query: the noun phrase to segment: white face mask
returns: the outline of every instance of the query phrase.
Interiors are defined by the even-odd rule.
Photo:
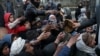
[[[53,23],[57,23],[57,20],[55,19],[49,19],[49,21],[51,21]]]
[[[57,19],[56,18],[54,15],[50,15],[49,20],[50,21],[55,24],[57,23]]]

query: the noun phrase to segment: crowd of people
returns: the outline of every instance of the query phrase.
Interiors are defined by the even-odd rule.
[[[47,5],[40,5],[40,0],[27,0],[23,3],[21,5],[21,1],[18,0],[19,2],[18,6],[17,4],[18,9],[17,13],[17,17],[16,17],[12,7],[13,5],[10,0],[7,0],[6,5],[5,3],[6,9],[5,11],[0,3],[0,56],[99,56],[100,54],[99,55],[100,49],[99,51],[100,45],[98,44],[97,46],[97,40],[95,42],[95,39],[97,39],[96,35],[96,28],[93,28],[95,27],[89,25],[88,27],[81,27],[81,24],[78,23],[88,22],[89,19],[86,14],[87,11],[85,6],[81,3],[79,4],[77,9],[76,10],[75,16],[76,20],[73,20],[71,15],[71,11],[66,9],[65,7],[64,9],[60,3],[56,4],[52,2],[48,2]],[[83,28],[85,29],[80,29],[80,27]]]

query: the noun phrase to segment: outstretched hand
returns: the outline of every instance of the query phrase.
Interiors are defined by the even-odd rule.
[[[80,34],[75,34],[77,35],[72,36],[70,40],[68,41],[67,45],[69,48],[74,44],[76,43],[77,39],[78,38]]]
[[[47,39],[51,34],[51,32],[42,32],[37,39],[41,41],[42,40]]]
[[[56,45],[57,44],[65,37],[65,33],[64,32],[60,32],[57,37],[55,41]]]
[[[73,27],[74,28],[78,28],[80,25],[80,23],[72,23],[74,24]]]

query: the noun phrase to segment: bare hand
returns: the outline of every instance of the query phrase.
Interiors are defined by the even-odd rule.
[[[44,32],[50,32],[52,25],[51,24],[47,24],[43,29]]]
[[[67,45],[69,48],[74,44],[76,43],[77,39],[78,38],[80,34],[75,34],[77,35],[72,36],[70,40],[69,40]]]
[[[65,37],[65,33],[64,32],[60,32],[57,37],[58,40],[60,40],[64,38]]]
[[[56,45],[57,44],[65,37],[65,33],[61,32],[60,32],[57,37],[55,41]]]
[[[80,25],[80,23],[72,23],[74,24],[73,27],[74,28],[78,28]]]
[[[43,40],[48,38],[51,34],[50,32],[42,32],[38,38],[36,39],[41,40]]]

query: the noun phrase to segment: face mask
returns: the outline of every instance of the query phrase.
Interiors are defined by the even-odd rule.
[[[57,20],[55,19],[49,19],[49,21],[50,21],[54,24],[58,23],[57,22]]]

